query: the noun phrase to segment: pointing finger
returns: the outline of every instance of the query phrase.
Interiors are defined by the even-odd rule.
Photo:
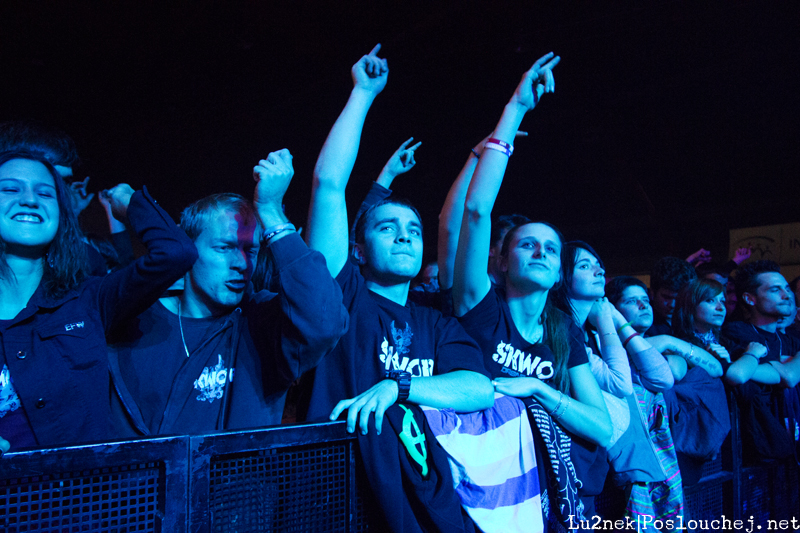
[[[379,42],[370,52],[368,55],[371,56],[376,56],[378,52],[379,52],[381,48],[381,44]]]
[[[422,144],[421,142],[417,142],[416,144],[407,149],[413,152]]]

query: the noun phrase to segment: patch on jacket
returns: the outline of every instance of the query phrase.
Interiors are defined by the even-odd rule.
[[[200,376],[194,383],[194,388],[201,393],[195,398],[199,401],[207,401],[212,404],[215,399],[222,399],[226,383],[233,380],[234,369],[226,369],[221,355],[218,355],[218,364],[213,367],[205,367]]]

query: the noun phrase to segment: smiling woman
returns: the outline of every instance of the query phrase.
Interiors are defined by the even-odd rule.
[[[13,288],[7,284],[14,278],[13,291],[16,297],[4,298],[0,304],[0,319],[11,319],[23,308],[41,281],[48,296],[56,297],[75,287],[87,273],[85,250],[81,243],[77,221],[70,208],[68,193],[54,168],[45,159],[21,153],[11,152],[0,156],[0,244],[2,251],[0,258],[0,275],[4,296]]]
[[[66,188],[53,167],[40,156],[22,152],[5,152],[0,157],[0,364],[0,452],[38,446],[79,443],[109,438],[108,367],[105,334],[140,305],[150,303],[191,265],[197,255],[192,244],[145,191],[136,193],[124,183],[108,192],[114,210],[127,213],[130,222],[148,248],[149,254],[129,266],[103,278],[88,277],[85,250]]]

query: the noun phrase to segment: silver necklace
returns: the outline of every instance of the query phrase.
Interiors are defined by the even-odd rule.
[[[183,345],[187,358],[189,358],[190,354],[187,347],[182,326],[181,315],[181,302],[179,297],[178,304],[178,311],[179,327],[181,335]]]

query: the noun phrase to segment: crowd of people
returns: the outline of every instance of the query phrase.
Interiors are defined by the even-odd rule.
[[[0,123],[0,448],[3,452],[90,442],[261,427],[280,424],[289,388],[296,387],[290,403],[298,421],[346,420],[347,431],[357,432],[364,469],[382,519],[392,531],[541,531],[590,530],[597,496],[607,489],[625,494],[624,516],[676,521],[685,518],[684,488],[697,482],[704,463],[717,455],[730,430],[726,388],[732,389],[741,409],[748,460],[795,456],[795,420],[800,418],[800,329],[795,326],[797,279],[790,286],[774,262],[746,261],[751,253],[743,247],[727,264],[715,264],[704,249],[684,260],[665,256],[652,269],[649,287],[633,276],[607,278],[600,255],[585,241],[567,241],[555,225],[520,214],[492,213],[522,120],[555,86],[553,71],[561,59],[550,52],[524,74],[491,133],[471,149],[448,193],[439,218],[436,264],[426,267],[422,283],[423,230],[421,217],[411,202],[390,192],[393,179],[413,168],[420,143],[404,142],[389,159],[351,222],[344,196],[370,106],[388,82],[388,64],[376,47],[352,66],[353,91],[322,147],[313,175],[311,205],[302,238],[281,207],[294,171],[289,150],[276,150],[255,165],[253,199],[230,193],[215,194],[188,205],[177,225],[147,192],[122,184],[97,194],[108,215],[110,238],[87,238],[76,217],[92,200],[87,181],[73,181],[72,170],[79,157],[68,135],[32,120]],[[139,239],[147,252],[135,258],[130,238]]]

